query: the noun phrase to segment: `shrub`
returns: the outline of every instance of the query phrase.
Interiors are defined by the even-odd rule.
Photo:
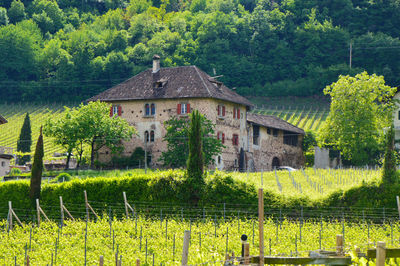
[[[9,174],[11,176],[20,176],[22,173],[22,171],[18,168],[12,168]]]
[[[72,177],[71,176],[70,174],[66,173],[60,173],[59,176],[58,174],[56,178],[55,178],[57,181],[58,182],[70,181]]]

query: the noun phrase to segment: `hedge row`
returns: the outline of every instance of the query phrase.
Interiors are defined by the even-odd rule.
[[[126,192],[129,203],[138,205],[159,206],[164,205],[165,211],[177,212],[181,208],[185,208],[186,211],[195,208],[187,206],[187,195],[182,172],[170,171],[151,175],[139,175],[108,178],[104,177],[81,179],[75,179],[68,182],[43,185],[40,202],[42,207],[48,215],[55,218],[60,216],[59,196],[63,196],[63,202],[75,217],[85,217],[84,195],[83,190],[87,191],[88,199],[92,206],[102,215],[107,214],[110,208],[120,213],[124,212],[122,191]],[[299,208],[300,206],[321,208],[328,207],[396,207],[395,197],[400,190],[400,185],[394,185],[386,187],[375,183],[362,185],[344,192],[340,191],[333,193],[322,201],[314,202],[307,197],[289,198],[267,191],[264,194],[266,208]],[[200,206],[219,208],[226,202],[227,208],[247,209],[255,212],[257,203],[257,192],[255,187],[243,182],[235,181],[227,174],[216,174],[207,178],[206,188]],[[3,182],[0,186],[0,219],[6,218],[8,210],[8,201],[12,201],[15,212],[25,220],[34,219],[35,209],[29,198],[29,180]]]

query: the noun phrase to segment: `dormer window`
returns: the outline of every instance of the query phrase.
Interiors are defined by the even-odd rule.
[[[223,105],[218,105],[217,107],[217,111],[218,117],[223,118],[221,117],[225,117],[225,106]]]

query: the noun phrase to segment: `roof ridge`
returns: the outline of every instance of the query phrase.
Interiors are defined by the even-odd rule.
[[[199,71],[196,66],[193,66],[193,69],[194,67],[196,71],[202,82],[207,90],[208,93],[210,97],[212,97],[211,93],[203,78],[199,72]]]

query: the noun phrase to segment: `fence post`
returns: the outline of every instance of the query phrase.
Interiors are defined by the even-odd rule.
[[[379,241],[377,242],[376,253],[376,266],[383,266],[385,265],[386,253],[386,249],[385,251],[386,245],[386,243],[381,241]]]
[[[244,265],[249,265],[250,261],[249,247],[249,243],[247,242],[245,243],[244,244]]]
[[[190,232],[189,230],[185,230],[184,234],[184,238],[182,254],[182,266],[186,266],[188,262],[189,246],[190,236]]]
[[[101,254],[99,260],[99,266],[103,266],[104,264],[104,258]]]
[[[337,254],[338,256],[342,256],[343,254],[343,235],[339,234],[337,235],[336,236],[336,246]]]
[[[13,230],[13,215],[12,204],[10,200],[9,203],[9,229],[12,230]]]
[[[264,265],[264,224],[263,226],[264,218],[264,207],[263,194],[263,190],[261,187],[258,191],[258,204],[259,224],[259,255],[260,259],[259,260],[259,264],[260,266]]]
[[[140,259],[136,259],[136,266],[140,266]]]
[[[40,208],[39,203],[39,199],[36,199],[37,214],[38,226],[39,228],[40,226],[40,211],[39,206]]]
[[[125,191],[124,190],[123,195],[124,203],[126,215],[127,220],[129,216],[128,215],[128,211],[127,200]]]
[[[85,201],[86,213],[87,217],[86,217],[88,221],[89,219],[89,215],[88,202],[86,190],[84,190],[84,197]]]
[[[61,227],[63,227],[64,218],[64,214],[63,203],[62,196],[58,197],[60,198],[60,203],[61,217]]]

